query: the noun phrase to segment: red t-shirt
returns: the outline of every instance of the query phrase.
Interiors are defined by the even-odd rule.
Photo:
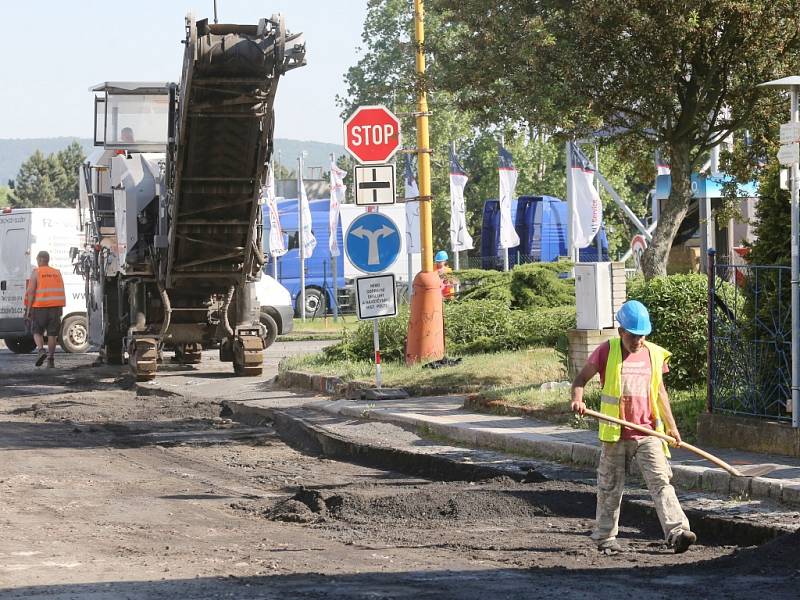
[[[649,351],[645,346],[638,352],[631,354],[622,349],[623,358],[621,379],[622,391],[620,402],[620,418],[651,429],[655,429],[655,422],[649,397],[649,391],[651,375],[651,363]],[[604,385],[605,372],[610,350],[610,342],[605,342],[596,348],[587,361],[598,369],[602,385]],[[620,438],[625,439],[638,439],[646,436],[624,426]],[[662,372],[667,374],[668,368],[666,361],[663,366]]]

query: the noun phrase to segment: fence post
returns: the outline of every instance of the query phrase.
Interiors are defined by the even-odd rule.
[[[707,275],[708,287],[707,310],[707,375],[706,379],[707,389],[706,408],[708,413],[713,413],[713,369],[714,347],[714,304],[716,269],[716,252],[713,248],[709,248],[707,252]]]

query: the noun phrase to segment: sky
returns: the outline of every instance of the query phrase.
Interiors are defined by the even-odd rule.
[[[4,24],[0,44],[2,86],[0,90],[0,138],[31,138],[64,136],[93,137],[93,100],[88,88],[104,81],[179,81],[183,58],[184,18],[187,12],[213,21],[213,0],[1,0],[0,19]],[[276,104],[276,137],[342,144],[342,124],[334,97],[347,91],[342,75],[355,63],[368,0],[217,0],[219,23],[253,24],[275,13],[283,13],[288,31],[305,33],[307,66],[288,72],[279,83]]]

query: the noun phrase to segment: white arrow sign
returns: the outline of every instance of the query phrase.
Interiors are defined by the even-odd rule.
[[[363,227],[359,227],[352,231],[352,234],[360,238],[367,238],[369,242],[368,261],[367,260],[368,265],[376,265],[380,263],[378,244],[379,239],[394,234],[394,230],[386,226],[384,226],[379,229],[374,231],[370,231]]]

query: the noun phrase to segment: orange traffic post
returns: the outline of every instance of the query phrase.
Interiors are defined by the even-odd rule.
[[[417,111],[416,115],[420,205],[420,226],[422,250],[422,270],[414,279],[411,309],[406,346],[406,364],[413,364],[427,360],[438,360],[444,356],[444,330],[443,303],[440,278],[433,268],[433,257],[430,158],[427,97],[425,79],[424,30],[424,0],[415,0],[415,24],[417,91]]]

